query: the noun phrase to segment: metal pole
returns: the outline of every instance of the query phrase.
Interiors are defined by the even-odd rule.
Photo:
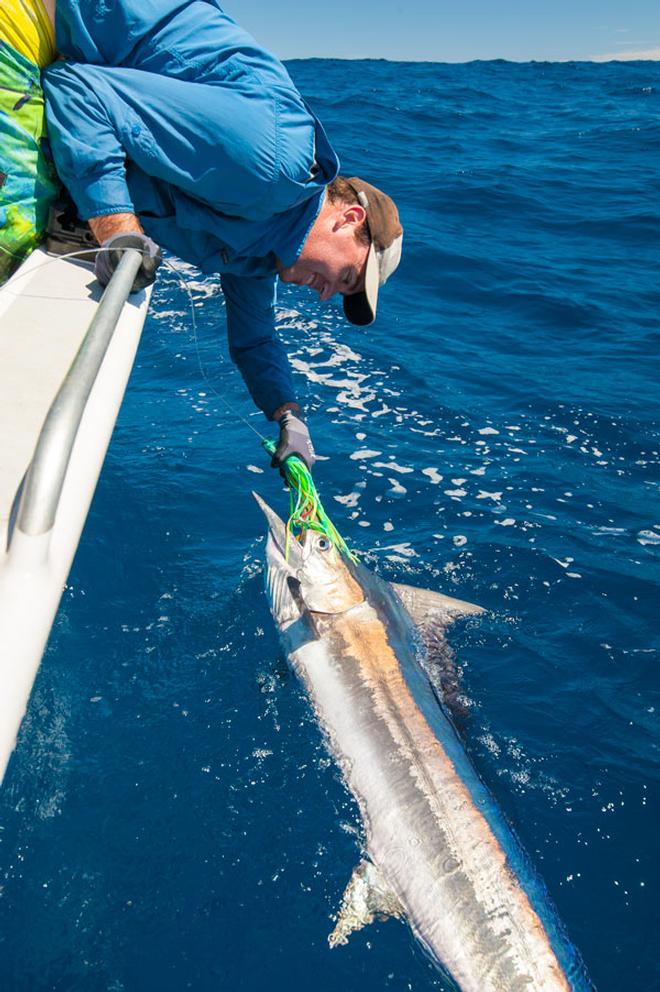
[[[27,535],[35,536],[49,532],[53,526],[71,454],[85,406],[114,333],[117,322],[130,293],[142,260],[142,254],[135,249],[127,249],[104,292],[84,339],[60,388],[45,418],[25,480],[16,522],[17,528]]]

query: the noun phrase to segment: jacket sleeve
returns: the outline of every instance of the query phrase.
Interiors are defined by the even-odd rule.
[[[237,366],[255,403],[270,420],[278,407],[285,403],[296,402],[295,391],[287,354],[276,334],[275,325],[276,277],[272,275],[255,277],[243,277],[225,273],[220,277],[226,305],[229,351],[231,359]]]
[[[69,65],[61,62],[52,65],[43,73],[43,84],[46,97],[48,130],[54,158],[58,173],[74,200],[83,219],[110,213],[135,212],[126,182],[125,151],[120,138],[119,128],[111,113],[112,102],[103,98],[103,91],[93,84],[98,81],[98,70],[85,71],[85,67]]]

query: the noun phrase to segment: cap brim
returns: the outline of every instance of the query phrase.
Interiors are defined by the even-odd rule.
[[[365,269],[365,287],[363,291],[344,296],[344,311],[347,319],[353,324],[359,326],[366,326],[371,324],[375,321],[376,315],[379,284],[379,271],[376,251],[372,241],[367,258]]]

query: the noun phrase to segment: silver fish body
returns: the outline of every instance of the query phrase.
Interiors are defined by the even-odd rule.
[[[331,944],[344,943],[350,933],[379,915],[403,916],[432,957],[450,974],[461,992],[585,992],[594,990],[539,881],[493,799],[477,775],[443,706],[439,702],[419,659],[420,639],[413,619],[443,626],[457,614],[482,612],[476,607],[424,591],[392,587],[364,568],[347,563],[324,538],[308,531],[302,548],[297,544],[285,560],[282,521],[262,503],[270,525],[267,584],[273,613],[291,666],[304,684],[332,754],[358,804],[364,825],[367,858],[356,870],[346,892]]]

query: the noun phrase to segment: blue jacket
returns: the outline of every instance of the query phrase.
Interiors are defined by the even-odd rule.
[[[66,60],[52,64],[44,73],[49,132],[58,171],[84,219],[115,212],[137,212],[148,236],[206,272],[219,272],[226,303],[230,355],[237,364],[256,403],[269,417],[280,404],[296,399],[287,357],[275,334],[274,313],[276,279],[275,256],[286,266],[295,262],[321,206],[325,186],[338,174],[339,162],[320,124],[299,94],[282,64],[262,48],[211,0],[57,0],[56,46]]]

